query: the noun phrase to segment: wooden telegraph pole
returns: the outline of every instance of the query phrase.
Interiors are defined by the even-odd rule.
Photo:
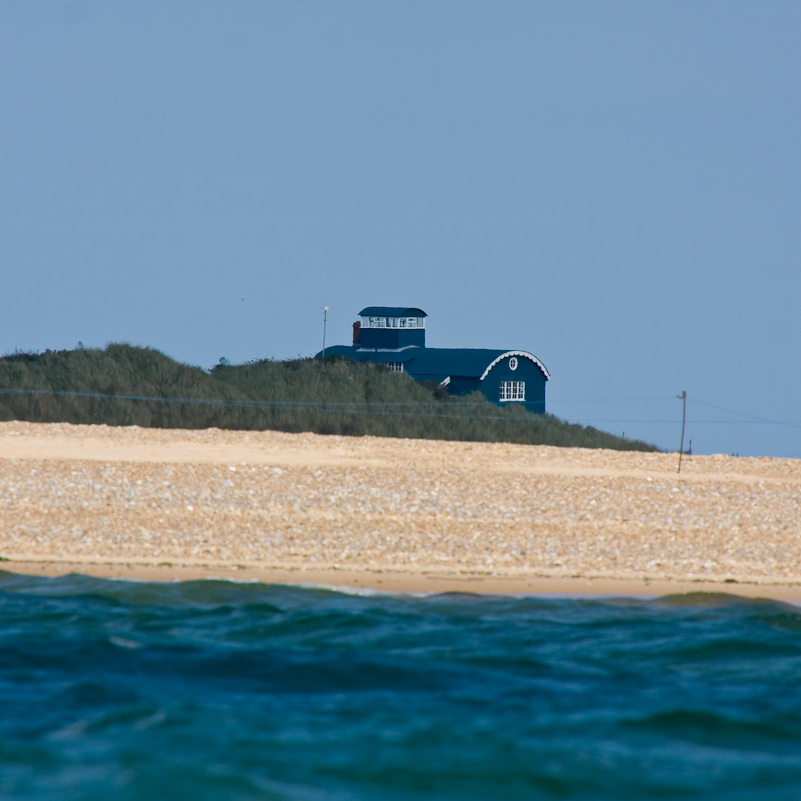
[[[682,391],[681,395],[677,396],[677,398],[683,400],[682,426],[681,441],[679,456],[678,468],[677,473],[680,473],[683,450],[683,444],[685,432],[686,414],[686,401],[687,395],[686,391]]]

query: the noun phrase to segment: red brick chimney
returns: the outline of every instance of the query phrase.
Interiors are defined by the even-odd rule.
[[[360,321],[355,321],[353,324],[353,345],[355,346],[359,344],[360,338],[360,331],[361,325]]]

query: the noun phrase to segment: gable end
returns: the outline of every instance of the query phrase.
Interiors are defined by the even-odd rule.
[[[550,376],[548,370],[534,355],[523,351],[507,351],[498,356],[488,365],[479,379],[480,382],[485,379],[494,366],[506,358],[514,356],[528,359],[538,366],[545,376],[545,380],[549,380]]]

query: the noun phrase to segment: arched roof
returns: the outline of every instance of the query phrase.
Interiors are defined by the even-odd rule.
[[[543,363],[536,357],[532,354],[524,351],[515,350],[504,352],[497,356],[485,369],[479,380],[483,380],[494,366],[507,357],[515,356],[528,359],[538,366],[542,371],[546,379],[550,379],[549,372]]]
[[[336,345],[327,348],[325,352],[331,356],[335,353],[348,356],[358,361],[381,362],[402,362],[407,365],[407,372],[414,377],[440,381],[450,376],[472,377],[483,380],[494,366],[504,359],[513,356],[530,360],[539,367],[547,381],[551,376],[540,360],[531,353],[519,350],[504,351],[496,349],[449,349],[412,346],[398,350],[388,349],[361,348],[357,346]]]

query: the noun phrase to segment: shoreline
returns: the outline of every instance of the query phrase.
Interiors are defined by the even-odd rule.
[[[211,577],[400,592],[460,592],[526,594],[656,595],[700,591],[801,601],[801,460],[715,456],[688,456],[677,475],[675,454],[614,451],[491,443],[291,434],[267,431],[175,430],[11,422],[0,426],[0,569],[45,576],[77,571],[99,576],[166,581]]]
[[[396,569],[287,565],[245,565],[226,563],[203,563],[191,564],[139,561],[55,560],[50,559],[14,559],[0,562],[0,570],[16,574],[54,578],[73,574],[128,581],[164,582],[201,580],[217,580],[350,590],[405,594],[465,593],[479,595],[605,597],[658,597],[699,593],[722,594],[752,599],[764,599],[801,604],[801,582],[692,578],[669,579],[598,576],[573,576],[518,574],[492,574],[476,571],[400,570]]]

